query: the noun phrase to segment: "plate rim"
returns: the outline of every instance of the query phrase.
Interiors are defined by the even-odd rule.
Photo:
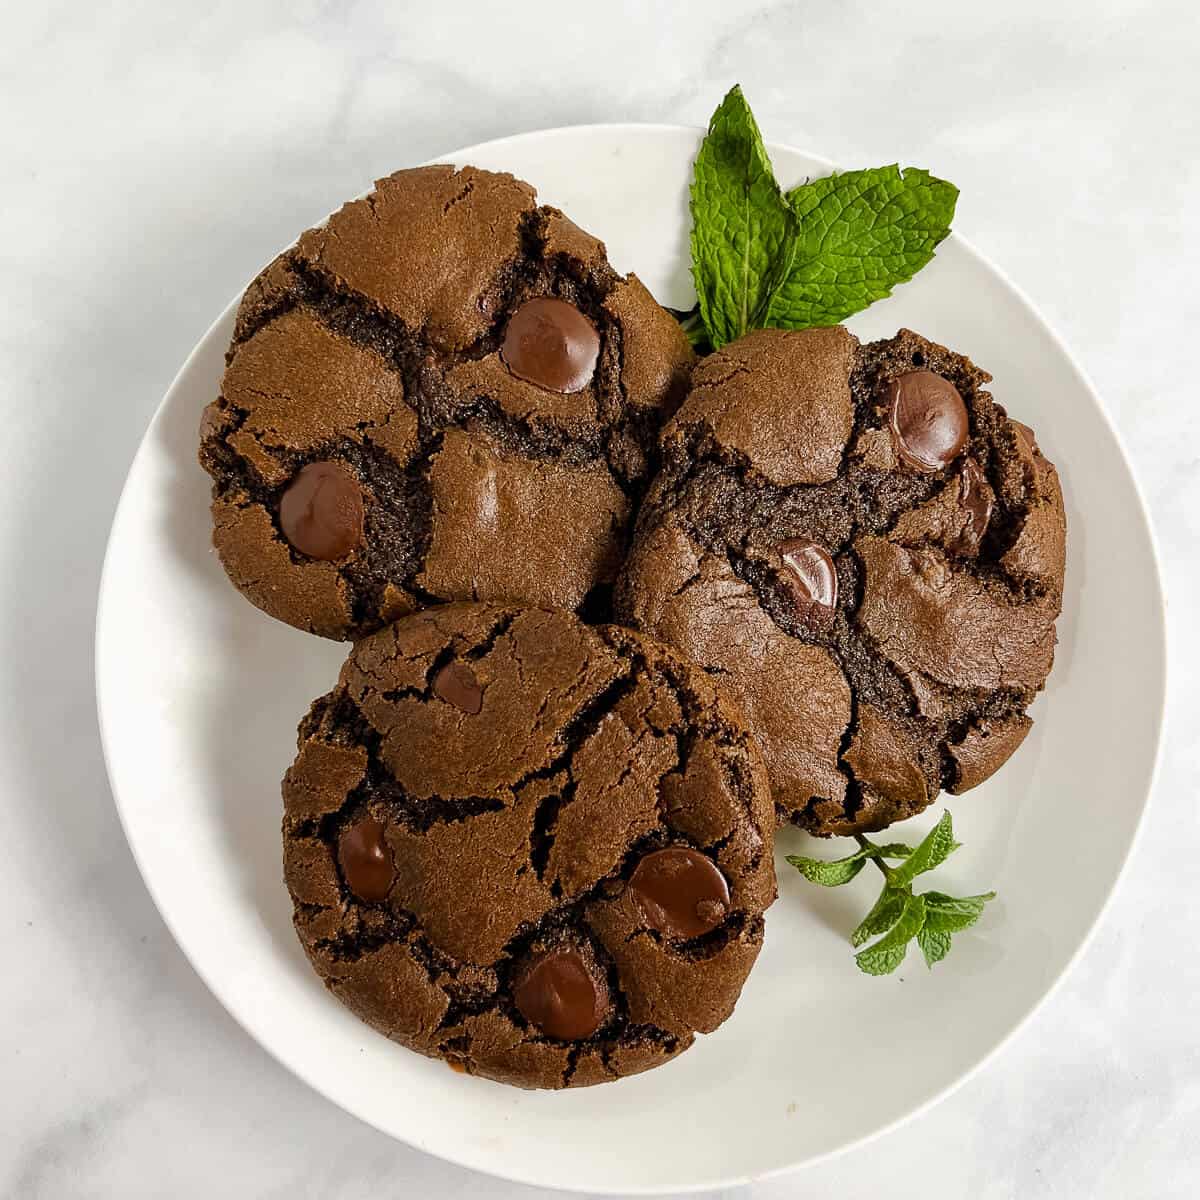
[[[674,1186],[652,1184],[624,1190],[623,1195],[697,1194],[776,1178],[822,1164],[859,1149],[931,1111],[992,1063],[1044,1008],[1087,951],[1108,913],[1143,835],[1162,769],[1170,674],[1167,599],[1161,549],[1142,483],[1123,439],[1088,372],[1027,292],[962,234],[952,231],[947,239],[1006,288],[1046,334],[1089,396],[1114,444],[1136,497],[1136,515],[1146,538],[1151,562],[1159,685],[1153,704],[1155,727],[1153,756],[1136,823],[1102,900],[1078,943],[1036,1001],[981,1057],[921,1103],[876,1128],[808,1158],[756,1172],[741,1172]],[[163,393],[130,460],[111,519],[97,589],[93,641],[93,672],[96,713],[106,777],[123,835],[150,899],[185,960],[236,1025],[276,1062],[328,1102],[387,1137],[456,1166],[509,1182],[579,1194],[591,1194],[596,1189],[568,1182],[550,1182],[531,1174],[485,1165],[469,1156],[427,1146],[419,1138],[401,1135],[330,1095],[305,1067],[285,1059],[272,1046],[261,1040],[225,997],[222,988],[192,954],[151,881],[132,833],[115,779],[102,697],[103,660],[101,636],[106,613],[114,535],[122,518],[135,469],[152,442],[151,435],[163,417],[168,400],[216,330],[235,310],[253,275],[198,337]],[[485,148],[490,152],[516,143],[583,134],[605,133],[632,136],[703,134],[704,127],[666,122],[624,122],[614,121],[559,125],[507,135],[462,147],[416,165],[462,161]],[[830,159],[785,142],[767,141],[767,152],[797,154],[833,173],[842,169]]]

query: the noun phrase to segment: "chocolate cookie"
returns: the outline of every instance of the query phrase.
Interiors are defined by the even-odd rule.
[[[875,830],[925,809],[941,788],[960,793],[985,780],[1016,750],[1031,726],[1025,711],[1051,669],[1064,575],[1065,517],[1058,477],[1028,428],[1010,419],[983,388],[991,378],[965,358],[908,331],[864,347],[843,327],[796,332],[756,332],[706,358],[695,370],[691,395],[663,433],[663,471],[648,495],[616,600],[619,617],[677,647],[723,679],[762,741],[779,817],[821,836]]]
[[[522,1086],[555,1088],[597,1083],[654,1067],[681,1052],[728,1017],[760,948],[764,910],[774,897],[773,814],[765,767],[740,718],[700,670],[652,640],[615,626],[587,626],[571,613],[462,603],[430,608],[362,640],[352,651],[334,691],[316,702],[300,728],[298,757],[284,780],[284,859],[299,938],[328,988],[370,1025],[405,1045],[473,1073]]]
[[[662,420],[681,400],[693,355],[679,327],[633,275],[623,278],[608,265],[603,245],[552,208],[537,205],[534,188],[508,175],[438,166],[398,172],[303,236],[251,284],[240,306],[220,396],[204,413],[199,460],[213,478],[214,543],[233,584],[264,611],[300,628],[334,638],[357,636],[427,604],[450,599],[496,599],[604,613]]]

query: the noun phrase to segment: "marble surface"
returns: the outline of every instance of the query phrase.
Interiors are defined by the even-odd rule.
[[[306,224],[383,172],[489,137],[563,123],[626,120],[702,123],[730,82],[742,81],[768,134],[854,167],[898,159],[931,167],[963,188],[957,226],[1025,288],[1086,365],[1124,437],[1155,517],[1169,596],[1173,673],[1164,764],[1147,823],[1117,897],[1092,945],[1057,993],[996,1061],[940,1106],[860,1152],[731,1194],[742,1200],[835,1196],[916,1198],[1191,1197],[1200,1192],[1200,1047],[1197,1037],[1200,818],[1198,814],[1200,410],[1182,353],[1199,328],[1200,26],[1190,3],[1173,0],[979,6],[944,0],[895,6],[695,0],[690,5],[270,2],[4,3],[0,56],[0,314],[0,479],[0,774],[4,792],[0,900],[0,1196],[22,1197],[476,1197],[521,1200],[540,1194],[451,1167],[383,1138],[310,1092],[261,1052],[219,1008],[178,952],[140,882],[117,823],[101,761],[92,697],[92,614],[105,536],[129,458],[170,377],[207,324],[258,265]]]

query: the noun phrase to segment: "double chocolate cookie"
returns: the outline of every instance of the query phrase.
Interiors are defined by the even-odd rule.
[[[265,612],[300,628],[334,638],[358,636],[424,605],[451,599],[498,599],[603,614],[625,549],[631,518],[652,468],[656,432],[683,395],[693,355],[678,326],[634,276],[621,277],[608,265],[603,245],[552,208],[537,205],[534,188],[508,175],[436,166],[398,172],[303,236],[252,283],[241,303],[219,398],[205,410],[199,458],[213,479],[214,544],[234,585]]]
[[[476,1074],[530,1088],[595,1084],[653,1067],[673,1057],[729,1016],[762,942],[764,911],[775,895],[772,855],[774,816],[765,769],[751,735],[703,671],[648,638],[615,626],[587,626],[571,613],[462,603],[430,608],[362,640],[353,649],[334,691],[316,702],[300,728],[298,757],[284,780],[284,858],[298,934],[318,974],[351,1010],[390,1038]]]
[[[1065,517],[1058,477],[1027,427],[1012,420],[983,388],[991,378],[963,357],[907,331],[866,346],[839,327],[798,332],[758,331],[708,357],[695,370],[691,395],[663,433],[663,469],[647,498],[617,596],[618,617],[675,646],[716,675],[742,706],[763,747],[779,816],[821,836],[875,830],[925,809],[942,787],[958,794],[984,781],[1016,750],[1031,726],[1025,710],[1051,670],[1064,576]]]

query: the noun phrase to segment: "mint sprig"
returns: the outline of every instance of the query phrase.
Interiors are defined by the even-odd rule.
[[[703,332],[694,326],[688,332],[694,344],[703,345],[702,332],[714,349],[757,327],[793,329],[836,324],[885,296],[927,264],[950,229],[958,194],[957,187],[920,169],[891,166],[847,172],[811,181],[784,194],[777,183],[759,129],[739,86],[734,86],[716,110],[696,160],[691,188],[692,268]]]
[[[933,870],[960,847],[953,834],[951,814],[947,810],[916,848],[899,843],[877,844],[858,834],[859,849],[845,858],[830,861],[801,856],[787,856],[787,861],[810,881],[830,888],[850,882],[867,862],[874,862],[884,876],[884,886],[872,909],[850,935],[851,946],[860,947],[874,938],[879,939],[858,952],[854,958],[861,971],[873,975],[891,974],[902,962],[912,941],[916,940],[930,968],[949,954],[953,935],[974,925],[995,892],[957,898],[935,890],[915,895],[912,882],[920,875]],[[900,859],[897,866],[888,866],[885,859]]]

